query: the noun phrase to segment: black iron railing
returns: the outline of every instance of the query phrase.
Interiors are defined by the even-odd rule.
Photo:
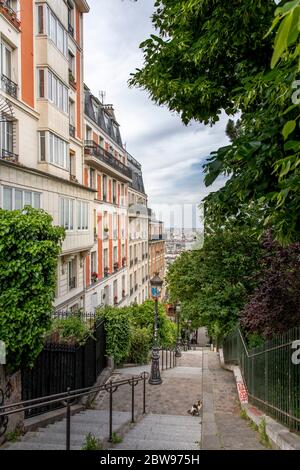
[[[17,98],[18,85],[11,80],[6,75],[2,74],[1,79],[2,88],[6,93],[15,98]]]
[[[85,320],[91,327],[92,336],[88,337],[83,345],[73,344],[63,344],[47,341],[42,351],[38,357],[33,367],[29,369],[22,369],[22,399],[27,401],[41,397],[66,391],[68,387],[75,389],[93,386],[102,371],[106,366],[106,340],[104,324],[103,320],[95,320],[95,316],[86,314]],[[59,402],[42,407],[29,409],[24,414],[28,417],[47,412],[62,406]],[[57,312],[54,318],[66,318],[73,314],[69,314],[66,312]]]
[[[65,392],[23,401],[4,406],[0,406],[0,424],[5,419],[7,425],[7,418],[17,413],[27,413],[34,410],[51,406],[61,407],[65,407],[66,425],[65,439],[66,445],[66,450],[70,450],[71,434],[71,407],[82,398],[95,396],[101,391],[105,391],[109,393],[109,441],[112,442],[113,438],[113,394],[122,386],[131,386],[131,422],[135,423],[135,388],[139,382],[143,382],[143,414],[146,414],[146,381],[149,374],[144,372],[138,376],[134,376],[129,379],[125,379],[114,382],[112,380],[107,384],[85,388],[71,390],[70,388]]]
[[[10,151],[3,149],[1,151],[0,158],[6,161],[8,161],[16,163],[18,162],[18,155]]]
[[[225,363],[239,364],[246,385],[250,401],[258,407],[272,416],[293,431],[300,432],[300,364],[293,363],[292,356],[294,351],[293,344],[300,340],[300,328],[295,328],[281,335],[280,335],[258,347],[249,350],[246,344],[246,341],[240,329],[237,329],[230,333],[223,341],[223,345],[224,359]]]
[[[95,142],[91,140],[85,140],[85,154],[94,156],[100,160],[104,163],[110,166],[124,175],[129,178],[132,178],[132,173],[131,169],[118,160],[112,155]]]

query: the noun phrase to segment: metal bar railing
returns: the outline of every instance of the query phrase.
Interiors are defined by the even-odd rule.
[[[135,423],[135,388],[138,383],[143,381],[143,414],[146,414],[146,380],[150,374],[144,372],[138,376],[134,376],[129,379],[124,379],[113,382],[112,379],[109,383],[82,389],[72,390],[68,389],[66,392],[47,396],[6,405],[0,406],[0,422],[2,418],[34,408],[43,407],[50,404],[57,403],[62,403],[66,408],[66,450],[70,450],[71,434],[71,407],[77,399],[92,395],[99,391],[106,390],[109,394],[109,440],[112,441],[113,435],[113,394],[120,386],[129,385],[131,386],[132,401],[131,405],[132,415],[132,422]]]
[[[226,363],[234,363],[239,365],[241,370],[248,393],[250,402],[256,405],[293,431],[300,432],[300,366],[292,361],[292,355],[294,351],[293,343],[300,340],[300,327],[298,327],[276,336],[272,339],[266,341],[260,346],[250,349],[247,346],[246,341],[240,329],[237,328],[228,335],[223,342],[224,359]]]

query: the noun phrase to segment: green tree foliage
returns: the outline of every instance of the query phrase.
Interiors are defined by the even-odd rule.
[[[46,212],[28,207],[21,211],[10,211],[0,210],[0,339],[5,342],[8,356],[8,364],[12,369],[32,365],[43,347],[44,335],[49,329],[53,302],[55,293],[57,260],[64,235],[64,229],[52,226],[52,218]]]
[[[98,316],[105,319],[105,323],[107,348],[107,354],[115,359],[116,363],[120,364],[126,360],[140,362],[142,356],[145,357],[146,353],[146,344],[149,351],[152,345],[154,318],[154,301],[148,300],[140,305],[135,304],[129,307],[118,308],[109,306],[98,310]],[[159,345],[163,347],[170,347],[175,345],[176,339],[176,326],[166,315],[164,306],[158,303],[158,337]],[[145,342],[144,346],[141,342]]]
[[[213,153],[205,167],[207,186],[211,185],[219,175],[227,175],[227,181],[223,188],[209,195],[205,200],[205,226],[217,228],[246,210],[249,204],[264,208],[257,229],[261,234],[268,226],[272,227],[275,238],[283,243],[299,238],[300,223],[299,128],[299,103],[294,102],[299,65],[299,24],[300,8],[299,1],[281,2],[278,8],[273,0],[233,0],[229,2],[221,0],[163,0],[155,2],[156,10],[152,19],[157,32],[141,44],[145,61],[142,69],[136,71],[129,83],[147,90],[154,101],[168,106],[170,110],[180,113],[184,124],[193,119],[214,125],[223,109],[229,116],[240,112],[240,126],[238,134],[232,138],[231,144]]]
[[[232,228],[230,230],[226,229],[207,235],[202,249],[184,253],[171,265],[167,278],[168,286],[172,301],[181,301],[182,306],[183,318],[188,318],[192,320],[192,329],[201,326],[207,326],[209,335],[216,341],[230,330],[236,324],[239,312],[254,289],[256,284],[250,275],[256,272],[261,251],[260,245],[253,233],[250,229]]]

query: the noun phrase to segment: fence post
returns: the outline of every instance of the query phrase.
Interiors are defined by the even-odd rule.
[[[143,414],[146,414],[146,374],[144,371],[143,376]]]
[[[66,450],[69,451],[70,449],[70,427],[71,413],[69,396],[70,394],[70,387],[68,387],[67,391],[68,393],[66,409]]]
[[[172,368],[172,360],[171,349],[169,350],[170,358],[170,368]]]
[[[132,388],[132,417],[131,422],[133,423],[135,422],[134,417],[134,390],[135,392],[134,375],[132,378],[132,384],[131,382]]]
[[[113,380],[110,380],[109,397],[109,442],[112,442],[112,436],[113,432],[112,427],[112,412],[113,398],[112,381]]]

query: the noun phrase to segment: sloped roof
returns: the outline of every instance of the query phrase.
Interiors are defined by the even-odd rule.
[[[104,105],[90,92],[89,88],[85,84],[84,92],[85,90],[85,112],[86,116],[92,120],[121,147],[123,148],[123,145],[118,123],[115,118],[113,107],[110,105]]]

